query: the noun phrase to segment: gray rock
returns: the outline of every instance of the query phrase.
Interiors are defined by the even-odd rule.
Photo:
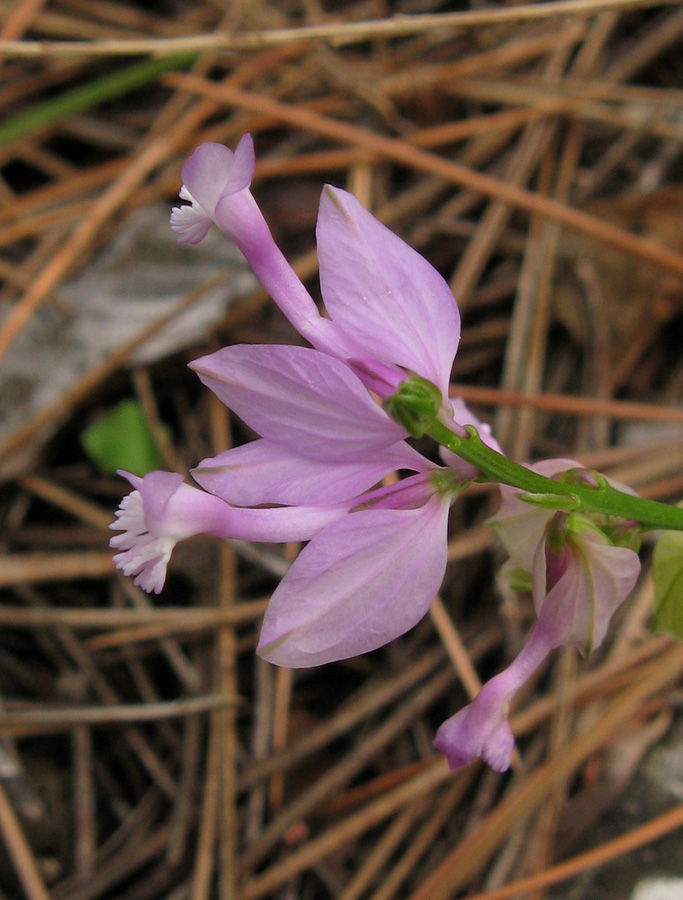
[[[636,885],[632,894],[630,900],[683,900],[683,878],[648,878],[642,880]]]
[[[0,475],[13,474],[26,468],[30,461],[21,453],[9,459],[6,451],[17,432],[47,412],[49,425],[40,432],[44,441],[58,424],[58,416],[49,417],[84,375],[95,370],[111,356],[142,337],[149,328],[172,313],[189,294],[220,273],[225,276],[202,292],[197,300],[137,346],[128,359],[131,365],[153,362],[201,340],[218,323],[238,297],[253,291],[257,282],[243,258],[227,237],[212,229],[202,243],[194,247],[179,246],[168,225],[170,206],[156,205],[139,208],[126,219],[109,245],[73,280],[60,286],[56,296],[37,310],[14,341],[2,363],[0,377]],[[12,307],[0,305],[0,322]]]

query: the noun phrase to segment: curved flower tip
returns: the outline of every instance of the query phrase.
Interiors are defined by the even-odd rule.
[[[206,214],[183,186],[180,192],[180,198],[189,201],[192,205],[172,208],[170,219],[171,230],[176,233],[178,243],[195,245],[200,243],[208,232],[212,223],[212,217]]]
[[[514,748],[514,738],[508,720],[510,703],[515,694],[541,664],[555,644],[552,624],[545,617],[537,624],[521,652],[509,666],[486,683],[473,701],[444,723],[439,729],[434,743],[436,747],[446,754],[450,767],[456,769],[480,757],[495,771],[502,772],[509,768]]]
[[[115,514],[117,519],[108,527],[121,532],[110,539],[110,547],[119,551],[114,557],[114,563],[126,576],[135,575],[134,584],[149,592],[160,593],[165,581],[168,562],[178,538],[158,530],[148,521],[149,515],[149,476],[144,479],[125,472],[120,472],[136,488],[124,498]],[[159,472],[150,474],[164,477],[155,479],[166,496],[160,497],[162,503],[167,502],[183,481],[182,476],[172,473]]]
[[[438,730],[433,745],[446,755],[450,770],[454,771],[481,757],[494,771],[502,773],[510,767],[514,746],[514,739],[507,716],[508,699],[494,696],[494,681],[484,686],[475,700],[443,723]]]
[[[216,221],[216,208],[220,200],[238,193],[249,187],[254,174],[255,160],[253,141],[250,135],[244,134],[234,153],[222,144],[208,142],[200,145],[182,167],[181,172],[183,183],[180,193],[180,198],[187,201],[192,205],[173,208],[170,220],[171,229],[177,234],[179,243],[197,244],[206,236],[212,222]]]
[[[126,575],[135,575],[134,584],[149,592],[159,593],[164,585],[168,562],[177,541],[202,533],[223,533],[222,520],[228,528],[231,523],[229,506],[216,498],[184,483],[183,477],[177,473],[154,471],[141,478],[124,471],[119,471],[136,489],[124,497],[116,513],[116,520],[109,527],[122,533],[110,539],[110,547],[120,551],[114,557],[115,564]]]

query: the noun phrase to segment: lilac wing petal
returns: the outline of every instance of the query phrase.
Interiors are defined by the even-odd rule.
[[[192,473],[196,481],[206,490],[228,502],[241,506],[256,506],[261,504],[318,505],[334,504],[357,496],[377,483],[389,472],[400,469],[425,471],[433,465],[403,441],[361,462],[336,463],[305,459],[270,441],[257,440],[202,461]]]
[[[253,178],[255,167],[255,152],[252,136],[247,133],[242,136],[234,152],[232,162],[221,195],[237,193],[250,185]]]
[[[539,621],[543,621],[554,645],[574,645],[584,652],[590,652],[602,643],[612,616],[634,587],[640,570],[640,561],[637,553],[627,548],[613,546],[596,529],[586,533],[573,533],[568,542],[568,565],[556,584],[546,594],[546,562],[543,544],[536,552],[533,568],[533,598]]]
[[[211,142],[207,142],[200,145],[181,167],[181,175],[184,186],[191,196],[208,214],[213,215],[217,203],[226,186],[231,182],[233,170],[235,166],[235,154],[228,148],[222,144]]]
[[[322,194],[317,230],[317,238],[322,294],[331,319],[358,347],[360,356],[404,367],[436,384],[445,396],[460,333],[460,317],[455,300],[446,282],[426,260],[372,216],[350,193],[327,187]]]
[[[612,615],[635,587],[641,567],[640,559],[637,553],[628,548],[611,546],[598,541],[586,539],[583,543],[584,554],[590,569],[595,602],[593,617],[592,649],[598,647],[604,640]]]
[[[375,404],[359,380],[346,365],[318,351],[296,346],[238,345],[222,349],[191,364],[201,379],[222,401],[259,434],[295,454],[311,459],[333,462],[359,462],[404,438],[406,433]]]
[[[273,664],[296,667],[308,667],[350,657],[376,649],[408,631],[425,615],[440,585],[446,566],[448,504],[434,495],[423,507],[416,509],[379,509],[354,513],[320,532],[302,552],[275,592],[266,612],[259,647],[260,654]]]

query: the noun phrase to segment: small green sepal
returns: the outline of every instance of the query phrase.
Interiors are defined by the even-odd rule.
[[[515,495],[519,499],[532,505],[554,510],[570,513],[579,509],[580,505],[579,501],[573,497],[547,493],[520,493]]]
[[[401,382],[395,393],[384,401],[383,407],[412,437],[417,438],[422,437],[429,429],[434,422],[442,403],[441,392],[434,384],[419,376],[412,376]]]
[[[459,476],[456,470],[447,468],[433,470],[429,475],[429,480],[435,493],[444,496],[449,496],[454,499],[467,487],[475,480],[471,478],[463,478]]]

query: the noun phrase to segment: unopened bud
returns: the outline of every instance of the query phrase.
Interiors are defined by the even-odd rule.
[[[442,400],[441,392],[434,384],[419,376],[412,376],[401,383],[396,392],[384,401],[383,408],[413,437],[418,438],[424,435],[434,421],[441,406]]]

